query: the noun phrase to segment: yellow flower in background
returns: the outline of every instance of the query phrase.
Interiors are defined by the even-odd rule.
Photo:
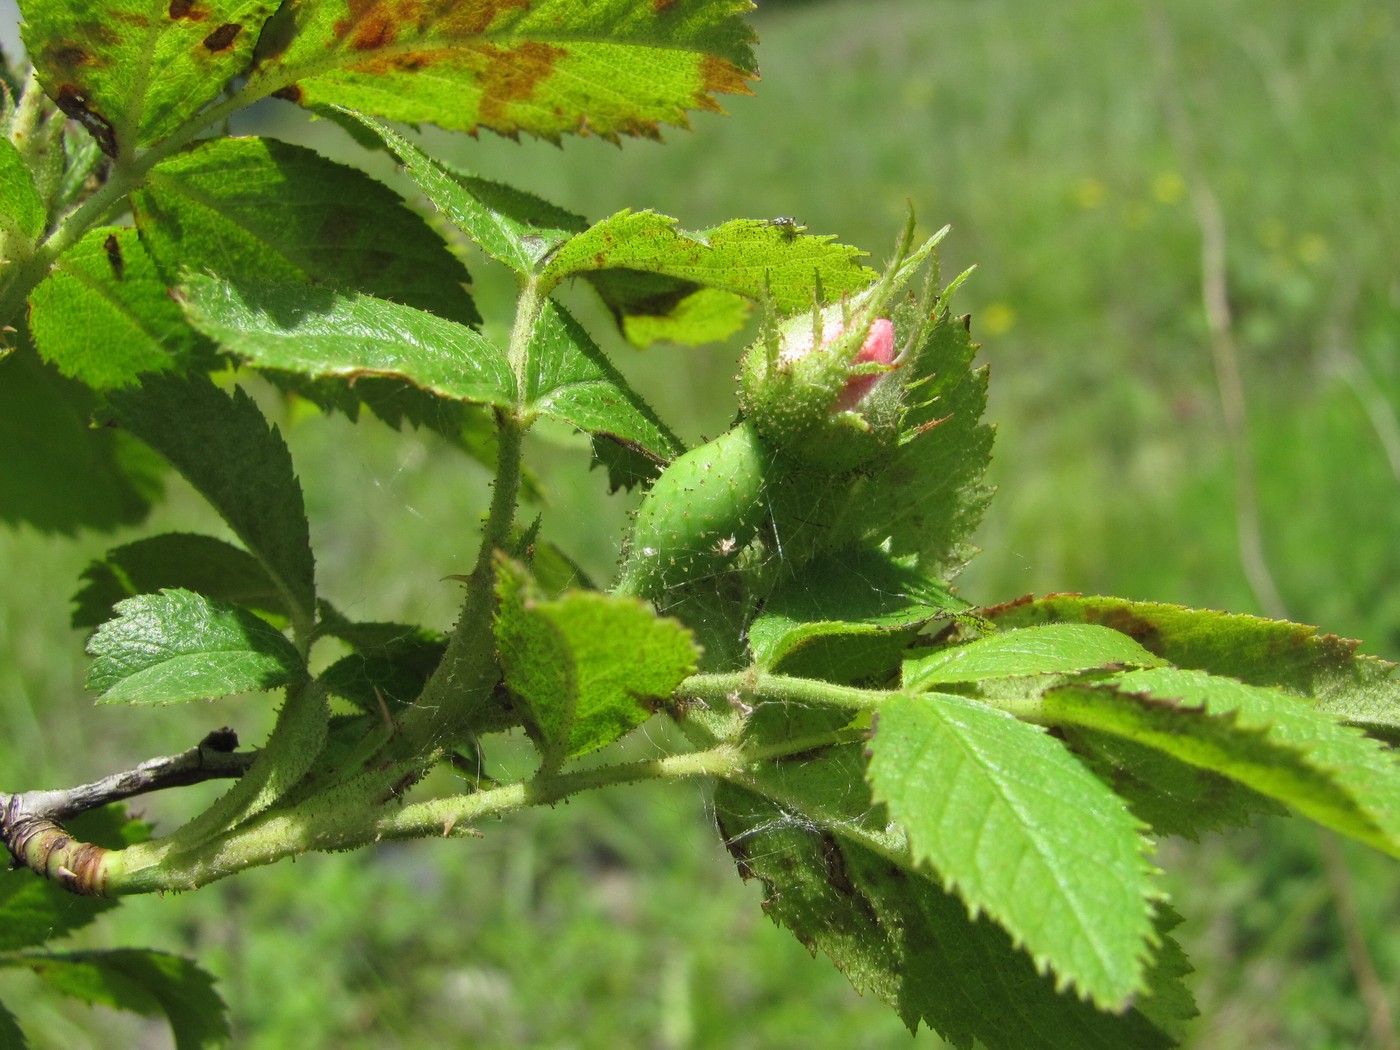
[[[1152,196],[1159,203],[1165,205],[1173,205],[1179,203],[1186,194],[1186,185],[1181,175],[1173,171],[1168,171],[1157,174],[1152,181]]]
[[[1317,265],[1326,261],[1330,255],[1330,246],[1326,238],[1319,234],[1313,233],[1308,233],[1300,236],[1295,245],[1295,252],[1298,259],[1302,262],[1309,265]]]
[[[1076,200],[1080,207],[1086,209],[1092,209],[1100,207],[1104,202],[1107,196],[1107,188],[1101,180],[1093,177],[1085,177],[1078,182],[1076,189]]]
[[[990,303],[978,313],[977,317],[982,331],[987,337],[994,337],[1003,334],[1014,327],[1016,319],[1015,311],[1010,305],[1004,302],[999,301]]]

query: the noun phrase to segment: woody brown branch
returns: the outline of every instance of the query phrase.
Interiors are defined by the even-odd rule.
[[[32,791],[9,795],[0,793],[0,835],[16,863],[80,895],[104,895],[103,860],[107,849],[71,838],[60,822],[101,806],[158,790],[241,776],[253,762],[256,752],[237,752],[237,735],[229,728],[211,732],[198,745],[178,754],[151,759],[133,768],[90,783],[65,789]]]

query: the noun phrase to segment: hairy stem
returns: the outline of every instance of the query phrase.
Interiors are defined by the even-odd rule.
[[[469,735],[490,702],[499,677],[491,624],[495,601],[493,560],[497,551],[508,547],[521,484],[524,435],[530,424],[523,404],[529,342],[539,321],[545,300],[532,280],[522,288],[508,351],[517,389],[515,411],[497,410],[497,460],[492,499],[483,530],[475,565],[466,582],[467,592],[444,657],[411,710],[402,719],[395,753],[407,758]]]
[[[858,710],[874,710],[897,694],[891,691],[850,687],[817,680],[765,673],[752,669],[744,672],[695,675],[682,682],[676,691],[676,698],[682,700],[701,700],[708,704],[738,703],[749,706],[767,702],[786,702],[808,704],[824,704]]]
[[[347,802],[338,791],[318,795],[292,808],[267,812],[226,836],[184,854],[174,854],[158,842],[144,843],[102,857],[100,891],[115,895],[197,888],[242,870],[311,851],[337,851],[361,847],[378,841],[472,835],[474,823],[529,807],[554,804],[578,793],[621,784],[705,776],[737,778],[758,764],[827,747],[859,741],[864,734],[847,730],[823,733],[770,745],[744,746],[727,743],[705,750],[663,758],[560,773],[457,796],[371,810]]]

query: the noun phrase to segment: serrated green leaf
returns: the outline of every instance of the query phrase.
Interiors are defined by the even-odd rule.
[[[345,111],[371,129],[405,166],[408,173],[440,213],[491,257],[523,275],[532,272],[542,260],[572,235],[587,228],[586,220],[525,192],[454,169],[425,155],[417,146],[382,123],[364,115]]]
[[[10,524],[26,522],[43,531],[72,532],[80,528],[108,529],[141,521],[160,494],[164,466],[150,450],[129,435],[107,428],[93,428],[89,421],[98,404],[89,388],[61,376],[27,347],[0,358],[0,444],[5,450],[5,469],[0,471],[0,520]]]
[[[1183,920],[1168,903],[1159,903],[1156,921],[1156,935],[1158,946],[1147,975],[1147,991],[1133,1002],[1135,1009],[1175,1042],[1184,1042],[1187,1034],[1187,1023],[1199,1015],[1194,996],[1184,979],[1195,970],[1180,945],[1170,934]]]
[[[1395,856],[1400,856],[1400,765],[1392,751],[1353,728],[1283,692],[1191,670],[1162,668],[1118,674],[1108,681],[1123,697],[1103,696],[1084,689],[1054,690],[1046,696],[1047,716],[1130,737],[1195,765],[1215,770],[1264,795],[1275,798],[1317,822]],[[1163,711],[1153,701],[1194,705],[1198,710]]]
[[[541,415],[640,449],[658,459],[668,459],[685,451],[681,442],[630,387],[584,330],[564,308],[551,300],[545,302],[527,348],[526,399],[531,409]]]
[[[254,557],[238,547],[213,537],[184,533],[168,533],[139,540],[112,549],[88,564],[80,578],[85,582],[73,599],[75,605],[70,622],[75,628],[95,627],[111,618],[113,606],[124,599],[169,588],[181,588],[256,610],[286,616],[287,608],[273,581]]]
[[[429,225],[396,194],[358,169],[335,163],[310,150],[265,137],[207,139],[153,167],[143,188],[133,196],[133,211],[145,242],[172,284],[185,271],[212,272],[226,278],[284,282],[314,281],[346,291],[358,291],[421,309],[462,324],[478,324],[480,317],[464,287],[469,274]]]
[[[60,4],[25,0],[22,36],[46,92],[68,116],[84,126],[109,156],[126,155],[165,136],[219,95],[229,80],[248,66],[263,23],[276,8],[267,0],[172,0],[168,3],[145,0],[69,0]]]
[[[44,206],[37,191],[32,174],[19,151],[6,137],[0,136],[0,233],[10,236],[18,236],[33,242],[43,231],[46,219]]]
[[[187,591],[175,589],[125,600],[116,606],[117,618],[101,626],[86,647],[95,658],[87,677],[87,687],[101,692],[101,702],[168,703],[217,697],[244,691],[270,689],[296,681],[307,673],[295,647],[275,628],[245,609]]]
[[[303,498],[287,447],[276,427],[270,426],[250,397],[239,388],[226,395],[204,376],[179,377],[163,374],[146,377],[140,387],[110,392],[107,399],[118,424],[158,451],[204,496],[273,579],[296,622],[309,626],[315,609],[314,565]]]
[[[755,662],[774,672],[849,682],[896,667],[899,653],[922,627],[933,620],[969,608],[966,602],[953,596],[945,587],[881,551],[861,548],[822,554],[776,585],[747,633]]]
[[[621,314],[669,315],[692,291],[704,287],[770,303],[781,313],[810,308],[818,283],[830,299],[865,289],[877,276],[857,261],[864,254],[827,236],[802,235],[761,220],[734,220],[709,230],[692,233],[678,230],[676,220],[655,212],[625,210],[599,222],[562,245],[541,273],[541,284],[548,289],[569,276],[604,271],[624,271],[643,276],[632,278],[635,287],[613,282],[599,286],[610,306]],[[645,275],[659,275],[670,280],[658,283]]]
[[[938,684],[979,681],[996,677],[1066,673],[1102,668],[1159,666],[1164,662],[1126,635],[1101,626],[1085,624],[1054,624],[1031,628],[1007,630],[961,644],[919,652],[904,662],[904,688],[920,690]]]
[[[183,288],[188,316],[196,327],[256,367],[291,372],[317,379],[332,378],[351,384],[361,377],[399,380],[443,398],[505,406],[513,403],[514,379],[504,352],[473,329],[414,308],[358,293],[341,293],[328,288],[295,283],[252,281],[233,283],[212,276],[189,274]]]
[[[409,13],[388,2],[353,3],[349,0],[299,0],[284,6],[263,37],[250,86],[313,106],[336,105],[406,123],[431,122],[450,129],[472,131],[482,127],[511,136],[523,131],[555,141],[564,133],[593,133],[615,141],[621,134],[658,138],[661,123],[685,126],[687,109],[718,109],[714,93],[748,93],[745,81],[753,76],[752,32],[738,16],[752,7],[747,0],[675,0],[660,6],[648,0],[623,0],[602,4],[571,0],[541,0],[527,5],[501,0]]]
[[[1359,642],[1319,632],[1312,626],[1158,603],[1066,594],[1035,600],[1027,598],[988,610],[987,615],[1006,627],[1051,622],[1099,623],[1129,635],[1173,665],[1235,678],[1248,684],[1280,688],[1307,699],[1320,709],[1386,738],[1400,741],[1400,683],[1392,678],[1395,664],[1357,653]]]
[[[520,701],[546,760],[562,760],[604,747],[646,720],[683,679],[694,672],[698,655],[692,635],[676,621],[660,617],[643,601],[591,592],[570,592],[557,599],[543,599],[522,566],[500,559],[497,569],[498,610],[494,627],[506,685]]]
[[[1056,993],[1051,977],[1037,973],[1029,958],[1015,949],[1005,931],[985,917],[970,919],[965,904],[928,874],[914,869],[882,828],[883,810],[872,805],[860,779],[859,749],[843,749],[820,761],[781,764],[781,780],[767,775],[749,790],[724,782],[715,791],[715,809],[721,832],[743,878],[759,878],[766,886],[764,911],[814,952],[825,952],[860,993],[871,992],[892,1006],[912,1031],[923,1021],[956,1048],[971,1048],[975,1041],[991,1050],[1145,1050],[1174,1046],[1176,1042],[1133,1007],[1118,1015],[1102,1013],[1072,995]]]
[[[975,913],[985,910],[1062,986],[1072,985],[1104,1009],[1119,1010],[1141,988],[1152,930],[1152,901],[1157,897],[1138,824],[1123,803],[1059,744],[1040,730],[977,701],[949,695],[897,696],[880,707],[868,773],[874,796],[906,830],[913,859],[930,865]]]
[[[177,1050],[195,1050],[222,1045],[229,1037],[225,1004],[214,989],[214,978],[188,959],[148,949],[119,949],[38,956],[24,961],[51,986],[72,998],[150,1017],[164,1016],[169,1021]]]
[[[200,345],[199,335],[190,329],[135,230],[128,227],[105,227],[90,231],[61,258],[30,296],[30,326],[39,352],[64,374],[99,390],[132,385],[141,373],[178,368],[193,355]]]
[[[28,1050],[29,1045],[14,1015],[4,1004],[0,1001],[0,1050]]]

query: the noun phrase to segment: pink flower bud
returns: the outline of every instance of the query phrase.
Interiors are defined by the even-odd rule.
[[[877,318],[871,325],[861,349],[854,359],[854,364],[872,362],[884,365],[892,365],[895,357],[894,342],[894,327],[892,321],[886,318]],[[883,373],[853,376],[841,391],[836,404],[836,411],[850,410],[862,401],[883,377]]]
[[[891,365],[894,360],[894,327],[891,319],[879,318],[872,323],[862,346],[851,364],[872,363]],[[880,373],[851,376],[838,396],[833,408],[837,412],[853,410],[870,392],[884,375]],[[787,366],[807,357],[813,350],[813,329],[809,326],[803,326],[794,331],[782,347],[779,360]],[[845,325],[840,319],[832,319],[823,325],[821,347],[825,348],[845,335]]]

